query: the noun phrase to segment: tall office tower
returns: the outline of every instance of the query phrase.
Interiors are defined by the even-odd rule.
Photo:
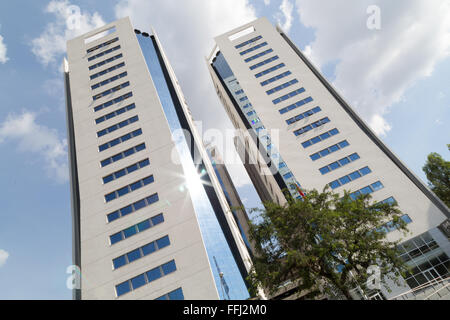
[[[328,184],[333,191],[343,194],[344,189],[351,190],[351,197],[370,193],[374,201],[397,202],[404,214],[403,218],[408,224],[411,234],[404,238],[402,258],[413,267],[414,274],[408,277],[402,287],[391,286],[393,290],[390,294],[384,290],[378,294],[390,298],[425,284],[435,279],[442,279],[450,276],[449,210],[383,143],[292,42],[281,29],[273,27],[267,19],[261,18],[215,38],[216,45],[207,61],[208,67],[217,92],[235,128],[239,130],[235,143],[261,199],[286,202],[281,190],[288,189],[292,197],[301,198],[302,188],[320,190]],[[385,230],[389,239],[397,239],[402,235],[387,222]]]
[[[69,41],[67,45],[68,58],[65,62],[65,78],[70,158],[74,247],[74,264],[81,268],[81,288],[74,291],[76,299],[246,299],[249,294],[244,280],[250,267],[250,258],[213,168],[194,123],[173,71],[156,35],[134,30],[127,17]]]

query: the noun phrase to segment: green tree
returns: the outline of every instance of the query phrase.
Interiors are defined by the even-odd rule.
[[[255,245],[255,253],[253,269],[248,279],[254,288],[264,288],[272,296],[284,282],[291,281],[298,287],[298,292],[308,292],[308,297],[313,298],[319,294],[330,294],[336,289],[348,299],[351,299],[350,291],[358,284],[365,291],[368,278],[372,276],[367,272],[369,266],[376,264],[381,272],[380,284],[387,288],[386,282],[389,278],[399,285],[399,275],[404,275],[407,270],[397,251],[397,246],[400,241],[388,241],[383,227],[390,223],[405,235],[408,231],[405,222],[400,218],[402,214],[395,204],[380,203],[376,204],[370,202],[370,195],[362,195],[354,201],[347,191],[341,199],[337,194],[330,192],[325,188],[321,193],[315,190],[309,191],[303,201],[290,199],[284,207],[274,203],[265,203],[265,209],[252,209],[259,214],[256,222],[250,222],[250,237]]]
[[[428,181],[429,186],[434,193],[450,208],[450,162],[442,158],[440,154],[436,153],[430,153],[427,158],[427,162],[423,167],[423,171],[424,171],[429,182]],[[450,144],[447,145],[450,152]]]

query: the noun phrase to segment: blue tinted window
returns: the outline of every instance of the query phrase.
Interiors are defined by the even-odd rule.
[[[329,149],[332,153],[333,152],[340,150],[338,149],[340,148],[336,145],[331,146]]]
[[[252,38],[251,39],[241,43],[235,46],[236,49],[238,49],[249,44],[258,40],[262,38],[263,37],[259,35],[259,36]]]
[[[370,173],[371,173],[371,171],[369,167],[365,167],[361,169],[360,168],[360,172],[362,175],[366,175]]]
[[[111,193],[106,195],[105,196],[105,201],[108,202],[112,201],[112,200],[116,199],[116,195],[115,193]]]
[[[103,178],[103,183],[105,184],[113,180],[114,180],[113,175],[110,175]]]
[[[146,160],[141,161],[139,164],[140,167],[144,167],[150,164],[150,163],[149,159],[144,159]]]
[[[142,274],[136,277],[131,279],[131,281],[133,289],[136,289],[146,284],[145,276],[146,275]]]
[[[337,180],[332,182],[331,181],[330,186],[333,190],[334,189],[340,186],[340,184]]]
[[[249,62],[256,59],[269,53],[273,52],[273,49],[270,49],[263,51],[259,53],[244,60],[245,62]]]
[[[310,140],[313,144],[320,142],[322,140],[318,137],[315,137]]]
[[[331,171],[330,170],[328,167],[324,167],[318,170],[322,173],[320,174],[325,174]]]
[[[122,188],[118,190],[117,189],[117,193],[119,197],[129,193],[130,192],[128,186]]]
[[[127,238],[136,234],[137,233],[136,228],[136,226],[133,226],[124,230],[123,231],[125,238]]]
[[[330,134],[327,132],[323,133],[325,134],[320,135],[320,139],[318,138],[317,136],[318,141],[317,139],[317,142],[320,141],[321,138],[322,140],[325,139],[326,139],[330,137]]]
[[[133,190],[133,191],[142,187],[142,181],[138,181],[130,185],[131,190]]]
[[[149,220],[146,220],[142,222],[137,225],[139,232],[143,231],[150,228],[151,227],[150,222]]]
[[[127,262],[125,256],[123,256],[125,255],[121,256],[113,260],[114,269],[120,268],[122,266],[126,264],[127,264]]]
[[[343,185],[344,184],[346,184],[350,182],[350,178],[348,176],[344,176],[344,177],[339,178],[339,182]]]
[[[316,121],[315,122],[300,129],[294,131],[293,133],[297,136],[298,136],[312,129],[312,128],[316,128],[330,121],[329,120],[328,118],[323,118],[323,119]]]
[[[346,140],[341,142],[340,141],[339,145],[342,149],[343,148],[349,145],[349,144]]]
[[[303,142],[302,145],[305,149],[306,148],[312,145],[311,141],[305,141],[307,142]]]
[[[154,300],[160,301],[159,300],[165,301],[163,300],[168,300],[167,296],[165,295],[160,297],[159,297]]]
[[[159,200],[158,194],[156,192],[155,194],[150,196],[150,197],[147,198],[147,202],[150,204],[155,202]]]
[[[353,154],[349,156],[349,157],[351,161],[354,161],[360,158],[358,154],[356,153]]]
[[[127,157],[135,153],[135,151],[132,147],[132,149],[129,149],[123,152],[124,156]]]
[[[162,275],[159,267],[151,270],[146,273],[147,275],[148,281],[151,282],[160,278]]]
[[[117,296],[120,296],[131,291],[129,280],[118,285],[116,285],[116,292]]]
[[[289,70],[278,75],[268,79],[260,83],[262,87],[263,86],[264,86],[275,81],[285,77],[291,74],[291,73]]]
[[[123,239],[122,234],[121,232],[114,234],[110,236],[110,243],[113,244],[114,244],[122,240]]]
[[[134,202],[134,206],[135,210],[138,210],[146,206],[145,199],[143,199],[139,201],[135,203]]]
[[[288,179],[292,177],[293,176],[292,173],[288,172],[290,173],[288,173],[282,176],[286,179]]]
[[[329,166],[331,170],[334,170],[340,167],[340,164],[338,162],[334,162],[329,165]]]
[[[180,288],[173,291],[168,294],[170,300],[184,300],[184,296],[181,288]]]
[[[349,175],[352,180],[353,180],[357,179],[361,177],[361,174],[357,171],[354,172]]]
[[[282,114],[283,114],[289,111],[297,108],[303,105],[312,101],[313,101],[313,98],[311,97],[306,97],[308,98],[303,99],[292,104],[279,110],[279,113]]]
[[[412,222],[412,219],[409,217],[410,216],[406,214],[406,215],[401,216],[401,218],[406,224],[407,222],[407,224]]]
[[[150,176],[143,179],[143,184],[146,185],[150,184],[150,183],[154,182],[154,180],[153,176]]]
[[[277,104],[299,94],[304,92],[305,90],[304,88],[300,88],[300,89],[295,90],[291,92],[276,99],[275,99],[271,101],[275,104]]]
[[[253,51],[257,49],[266,45],[267,45],[267,42],[263,42],[260,44],[258,44],[254,46],[253,47],[248,49],[241,52],[240,51],[240,55],[243,55]]]
[[[115,162],[123,158],[123,155],[122,154],[118,154],[112,157],[112,161]]]
[[[130,173],[138,169],[138,168],[137,164],[134,164],[134,165],[127,167],[128,174],[129,173]]]
[[[163,271],[165,275],[166,275],[175,271],[176,271],[176,268],[175,261],[173,260],[163,265],[162,266]]]
[[[320,151],[319,153],[322,157],[327,155],[331,152],[327,149]]]
[[[107,215],[108,221],[109,222],[110,222],[119,218],[119,216],[120,216],[118,211],[116,211]]]
[[[279,64],[273,67],[267,69],[259,73],[255,74],[255,77],[258,78],[262,76],[278,69],[285,66],[285,65],[286,64],[282,63],[280,64]]]
[[[156,241],[158,248],[161,249],[165,247],[170,245],[170,241],[168,236],[166,236]]]
[[[145,149],[145,144],[141,144],[141,145],[136,146],[136,151],[140,151]]]
[[[108,214],[108,221],[112,221],[120,217],[133,212],[133,205],[135,211],[140,209],[155,202],[159,200],[158,195],[159,194],[154,194],[144,199],[140,200],[121,209],[110,214]],[[148,203],[147,205],[146,200],[147,198]],[[120,215],[119,213],[120,210]]]
[[[372,192],[372,189],[368,186],[364,188],[363,188],[360,190],[359,190],[361,194],[368,194]]]
[[[310,156],[310,158],[314,161],[320,158],[320,155],[317,153]]]
[[[126,175],[126,173],[125,169],[121,169],[123,170],[120,170],[114,173],[114,175],[116,179],[121,177],[125,175]]]
[[[141,256],[141,255],[139,247],[138,249],[136,249],[128,253],[127,254],[128,261],[131,263],[132,262],[142,257]]]
[[[164,222],[164,218],[162,214],[160,214],[156,216],[152,218],[151,218],[153,225],[156,225],[161,223]]]
[[[142,247],[143,254],[146,255],[153,253],[155,251],[156,251],[155,243],[153,242],[151,243],[150,243]]]
[[[100,76],[115,70],[124,66],[126,64],[123,62],[104,70],[103,70],[97,73],[91,75],[90,78],[92,80]]]
[[[130,205],[125,207],[121,209],[120,210],[120,214],[123,216],[127,215],[133,212],[132,206]]]
[[[335,135],[339,133],[339,132],[336,128],[331,130],[328,132],[332,135]]]
[[[342,158],[344,159],[340,159],[339,162],[343,167],[345,165],[351,162],[346,158]]]
[[[371,185],[372,187],[375,191],[383,188],[383,187],[382,183],[378,181],[378,182],[375,183]]]

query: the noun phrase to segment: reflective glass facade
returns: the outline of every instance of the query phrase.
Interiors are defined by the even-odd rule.
[[[175,131],[188,128],[183,128],[176,105],[165,76],[166,66],[160,63],[160,51],[153,36],[149,36],[138,33],[136,35],[163,108],[172,133],[185,175],[188,190],[190,194],[209,260],[210,265],[215,281],[218,293],[221,299],[245,299],[249,298],[248,290],[240,270],[220,224],[217,218],[217,214],[223,214],[221,207],[211,203],[206,191],[206,186],[202,184],[197,169],[195,165],[187,142],[184,137],[176,138]],[[223,277],[219,276],[223,271]],[[205,172],[206,177],[209,174]]]

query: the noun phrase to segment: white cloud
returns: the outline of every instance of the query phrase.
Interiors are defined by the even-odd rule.
[[[264,0],[264,4],[267,6],[270,5],[270,0]]]
[[[50,63],[62,63],[62,56],[66,51],[66,41],[88,32],[105,24],[101,16],[96,12],[92,14],[80,12],[78,15],[74,15],[71,4],[68,0],[52,0],[47,6],[45,12],[55,15],[55,21],[47,24],[43,33],[37,38],[32,40],[32,51],[38,58],[41,63],[47,66]]]
[[[45,163],[45,168],[49,176],[58,182],[63,183],[68,180],[67,145],[67,140],[59,138],[56,130],[47,127],[36,123],[36,114],[25,110],[22,114],[9,114],[5,120],[0,125],[0,144],[9,141],[16,143],[17,147],[20,152],[25,152],[39,155]]]
[[[288,0],[283,0],[279,8],[281,12],[276,15],[276,18],[278,23],[287,34],[290,30],[292,26],[293,18],[293,13],[294,5]],[[282,23],[282,20],[284,20],[284,23]]]
[[[2,249],[0,249],[0,267],[2,267],[6,262],[9,257],[9,253],[6,251]]]
[[[0,63],[4,64],[5,63],[10,59],[7,56],[7,48],[5,43],[3,42],[4,38],[0,35]]]
[[[175,0],[156,1],[138,0],[122,0],[115,6],[115,11],[118,18],[130,16],[133,26],[138,29],[149,32],[151,26],[155,29],[162,43],[164,49],[176,74],[188,102],[196,120],[203,120],[205,126],[223,129],[231,126],[217,96],[205,63],[205,57],[212,51],[214,44],[213,38],[230,30],[256,19],[255,9],[245,0],[229,0],[225,1],[219,0],[187,0],[183,1]]]
[[[320,66],[337,61],[334,84],[343,95],[369,123],[376,133],[383,136],[391,129],[383,117],[388,111],[390,107],[403,99],[405,91],[420,79],[431,75],[437,63],[450,55],[450,2],[443,0],[435,0],[432,5],[420,0],[375,0],[319,1],[295,0],[301,21],[305,26],[315,28],[316,39],[310,45],[310,55],[313,61]],[[381,30],[369,30],[365,24],[369,16],[366,12],[367,6],[377,4],[381,10]]]

